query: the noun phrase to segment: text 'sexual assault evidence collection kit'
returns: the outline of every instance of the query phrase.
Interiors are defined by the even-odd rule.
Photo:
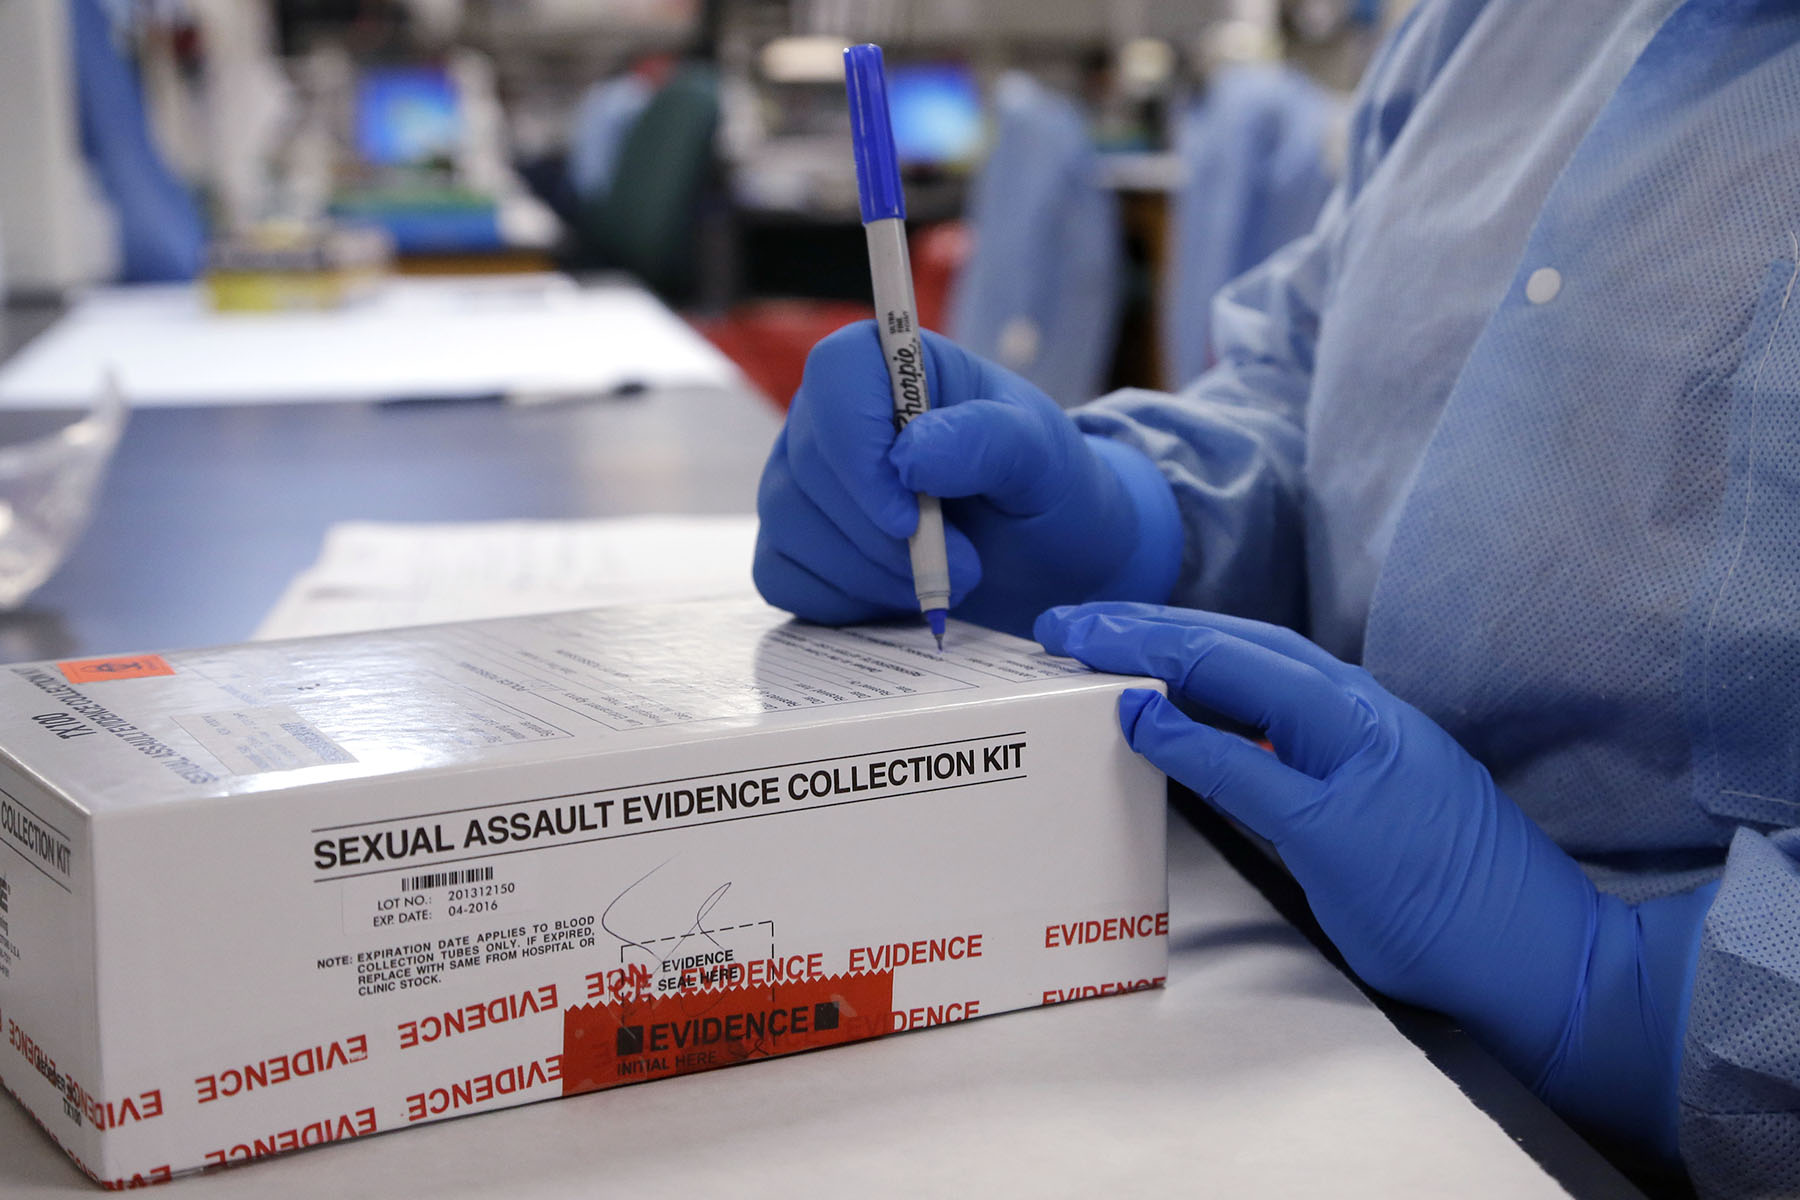
[[[618,609],[0,669],[0,1079],[92,1177],[115,1187],[460,1115],[1011,1010],[1160,984],[1166,962],[1163,779],[1124,744],[1114,715],[1119,691],[1144,682],[1093,673],[1022,640],[958,624],[940,657],[923,626],[832,630],[793,623],[757,602]]]

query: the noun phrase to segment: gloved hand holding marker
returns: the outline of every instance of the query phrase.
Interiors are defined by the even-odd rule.
[[[873,326],[867,323],[841,329],[816,345],[758,488],[761,525],[754,562],[754,578],[766,600],[810,620],[840,624],[915,612],[906,541],[917,525],[916,493],[944,497],[951,606],[959,617],[1022,635],[1046,606],[1104,596],[1157,600],[1167,598],[1179,566],[1181,533],[1173,497],[1154,465],[1132,448],[1082,434],[1054,402],[1024,379],[931,333],[922,334],[927,384],[935,406],[895,433],[887,372]]]
[[[879,48],[859,45],[845,52],[861,199],[880,323],[849,326],[816,345],[759,486],[760,531],[752,573],[767,600],[810,620],[840,624],[954,606],[965,619],[1023,635],[1046,605],[1106,596],[1160,601],[1168,596],[1180,563],[1181,528],[1173,496],[1156,467],[1134,449],[1082,435],[1049,398],[1023,379],[916,327],[903,230],[904,207],[886,107]],[[950,499],[941,536],[938,497]]]

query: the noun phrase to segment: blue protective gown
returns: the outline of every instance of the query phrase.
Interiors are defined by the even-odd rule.
[[[1098,181],[1096,155],[1082,111],[1074,101],[1021,74],[1007,74],[995,88],[996,121],[992,148],[971,188],[967,216],[974,252],[957,274],[949,299],[949,331],[962,346],[1014,369],[1063,405],[1074,405],[1093,396],[1104,385],[1123,307],[1124,250],[1117,196]]]
[[[1224,290],[1213,311],[1218,366],[1178,397],[1122,392],[1078,411],[1081,426],[1145,449],[1174,485],[1188,539],[1175,602],[1289,622],[1446,726],[1603,887],[1635,901],[1724,876],[1702,940],[1680,1084],[1683,1156],[1703,1194],[1800,1193],[1800,602],[1800,5],[1738,0],[1425,0],[1384,48],[1359,89],[1344,180],[1312,232]]]
[[[1227,283],[1312,227],[1337,181],[1330,148],[1344,115],[1342,102],[1295,67],[1271,64],[1239,64],[1222,68],[1210,79],[1205,97],[1180,118],[1175,142],[1182,164],[1182,185],[1171,201],[1170,268],[1162,302],[1166,320],[1161,341],[1169,379],[1183,385],[1198,377],[1211,362],[1206,315],[1215,294]]]

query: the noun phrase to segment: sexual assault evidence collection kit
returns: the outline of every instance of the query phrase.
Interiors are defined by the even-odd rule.
[[[1160,984],[1166,961],[1163,778],[1124,745],[1114,712],[1125,678],[1090,673],[1018,639],[958,624],[940,658],[923,626],[830,630],[793,623],[758,603],[730,602],[595,611],[183,652],[0,667],[0,1080],[93,1178],[124,1185],[433,1120],[1010,1010]]]

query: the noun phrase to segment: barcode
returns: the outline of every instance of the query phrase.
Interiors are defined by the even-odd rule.
[[[427,874],[402,878],[401,890],[405,892],[487,881],[493,878],[494,868],[490,866]]]

